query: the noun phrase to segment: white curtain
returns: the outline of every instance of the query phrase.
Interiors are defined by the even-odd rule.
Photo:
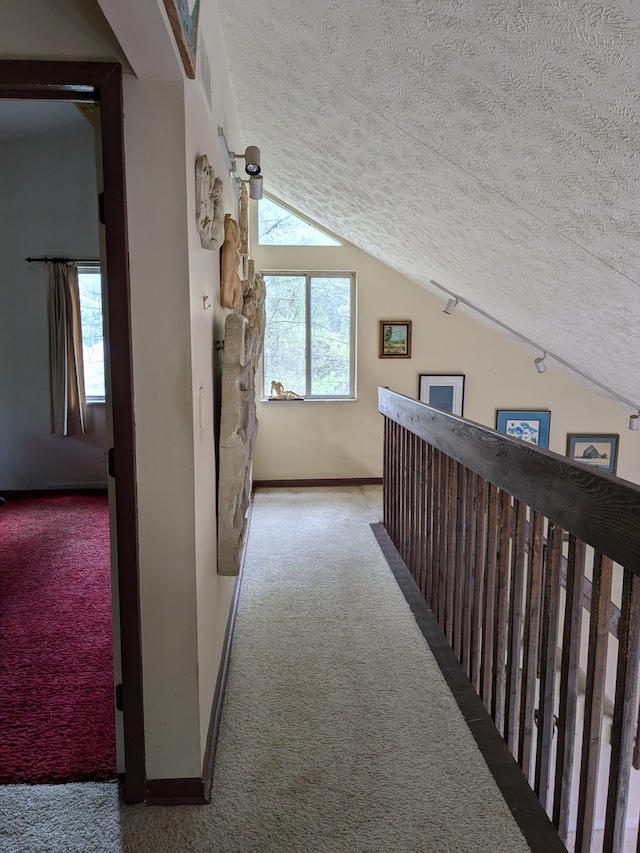
[[[49,332],[51,432],[60,435],[84,434],[86,430],[86,402],[84,384],[80,304],[77,268],[69,263],[55,261],[46,263],[48,279],[48,310]]]

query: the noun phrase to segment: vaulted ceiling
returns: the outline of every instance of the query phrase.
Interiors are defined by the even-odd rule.
[[[260,145],[266,189],[429,290],[433,279],[640,406],[640,4],[635,0],[338,0],[261,0],[260,4],[219,0],[225,48],[245,143]]]

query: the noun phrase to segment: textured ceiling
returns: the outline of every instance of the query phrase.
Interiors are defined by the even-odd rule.
[[[261,146],[265,188],[426,288],[432,278],[633,402],[640,404],[640,50],[640,5],[637,0],[611,0],[605,3],[563,0],[363,0],[323,3],[312,0],[263,0],[258,4],[218,0],[230,72],[245,142]]]

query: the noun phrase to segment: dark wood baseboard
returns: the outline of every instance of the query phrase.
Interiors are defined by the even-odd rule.
[[[56,497],[63,496],[107,494],[107,486],[95,486],[97,487],[81,488],[41,489],[25,490],[0,490],[0,494],[5,500],[42,497]]]
[[[566,849],[553,825],[500,734],[480,698],[474,689],[404,562],[383,525],[375,522],[371,528],[394,576],[434,657],[476,743],[507,805],[533,853],[566,853]]]
[[[287,488],[310,487],[349,486],[382,485],[382,477],[378,478],[337,478],[315,479],[293,479],[271,480],[258,480],[254,481],[254,488]]]
[[[195,777],[185,777],[187,778],[161,779],[147,779],[145,801],[147,805],[200,805],[209,803],[205,796],[205,788],[203,779]]]

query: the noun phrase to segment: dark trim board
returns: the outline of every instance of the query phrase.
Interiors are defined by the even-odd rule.
[[[288,488],[311,487],[351,486],[382,485],[382,477],[378,478],[337,478],[315,479],[293,479],[271,480],[258,480],[254,481],[254,488]]]
[[[203,778],[188,777],[184,778],[164,779],[147,779],[145,801],[149,805],[201,805],[209,802],[205,797]]]
[[[109,353],[112,380],[110,401],[113,415],[113,437],[116,477],[114,481],[121,647],[125,769],[124,798],[127,803],[143,802],[145,795],[145,754],[138,546],[135,435],[133,392],[127,212],[125,165],[122,71],[119,63],[24,60],[0,60],[0,98],[39,99],[100,103],[100,126],[102,182],[104,197],[104,259],[106,263],[106,293],[109,322]]]
[[[93,488],[47,489],[25,490],[7,490],[1,491],[1,495],[8,501],[14,499],[35,498],[94,495],[102,495],[106,496],[108,493],[106,486],[97,486]]]
[[[430,649],[500,791],[533,853],[566,853],[566,849],[537,797],[528,784],[521,770],[495,726],[482,701],[473,688],[413,579],[382,523],[372,523],[371,527],[376,539]]]

